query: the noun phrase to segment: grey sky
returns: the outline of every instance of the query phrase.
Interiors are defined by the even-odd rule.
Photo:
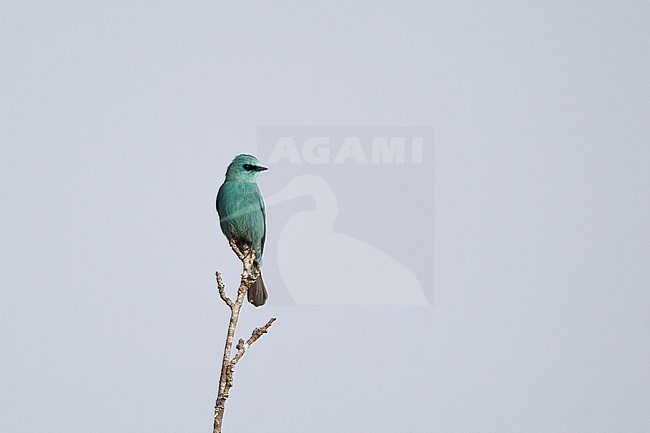
[[[216,292],[213,273],[219,269],[232,290],[241,268],[218,228],[213,202],[228,163],[238,153],[255,150],[259,125],[427,125],[435,127],[435,240],[431,257],[435,295],[432,307],[244,307],[240,328],[242,334],[277,315],[272,331],[255,345],[240,364],[225,415],[229,432],[326,433],[645,432],[650,424],[650,108],[650,5],[646,1],[558,2],[255,2],[236,5],[224,2],[67,2],[1,1],[0,6],[0,200],[0,431],[15,433],[196,433],[210,431],[227,310]],[[272,302],[274,281],[265,280]]]

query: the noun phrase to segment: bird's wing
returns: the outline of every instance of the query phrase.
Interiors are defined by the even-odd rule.
[[[220,211],[220,203],[222,199],[222,196],[223,184],[222,184],[218,191],[216,199],[216,209],[219,214]]]
[[[222,230],[225,230],[224,225],[227,218],[231,212],[231,209],[225,204],[227,204],[225,200],[227,186],[225,182],[219,188],[216,200],[216,208],[219,218],[219,222]]]
[[[263,229],[264,229],[261,241],[261,245],[260,258],[263,254],[264,246],[265,245],[266,231],[266,219],[265,204],[262,196],[261,193],[258,193],[259,202],[260,208],[262,214],[263,222]]]

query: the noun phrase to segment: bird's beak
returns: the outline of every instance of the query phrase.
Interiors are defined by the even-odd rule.
[[[256,166],[252,168],[254,169],[252,170],[260,172],[263,171],[268,170],[268,168],[266,167],[260,166]]]

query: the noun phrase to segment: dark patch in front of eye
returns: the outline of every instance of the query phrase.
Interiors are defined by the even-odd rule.
[[[244,164],[243,167],[245,170],[250,171],[254,169],[254,166],[250,164]]]

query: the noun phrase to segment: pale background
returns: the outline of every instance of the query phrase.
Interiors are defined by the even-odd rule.
[[[647,432],[650,424],[650,69],[650,5],[647,1],[546,2],[246,2],[140,1],[0,1],[0,225],[0,431],[10,433],[196,433],[210,431],[226,311],[215,290],[212,272],[219,267],[232,289],[240,268],[217,228],[213,200],[226,165],[236,153],[255,150],[256,130],[259,125],[432,125],[435,129],[435,243],[432,248],[435,299],[431,307],[324,307],[276,306],[245,310],[240,329],[248,330],[275,314],[279,321],[240,363],[226,414],[226,429],[232,432],[323,433]]]

